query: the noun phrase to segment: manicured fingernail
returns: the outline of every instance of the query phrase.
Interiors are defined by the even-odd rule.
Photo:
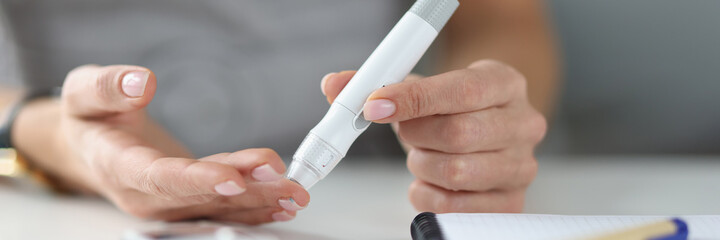
[[[280,199],[278,200],[278,204],[284,209],[288,211],[298,211],[304,209],[305,207],[299,205],[291,198],[287,199]]]
[[[329,73],[324,76],[321,81],[321,90],[324,95],[327,95],[325,91],[325,87],[329,78],[338,73],[332,72],[334,73]]]
[[[373,100],[366,102],[363,110],[365,119],[371,121],[382,119],[392,116],[396,110],[396,105],[392,101],[385,99],[379,99],[377,100]]]
[[[215,191],[219,194],[226,196],[231,196],[238,195],[244,192],[246,189],[242,188],[236,183],[233,181],[228,181],[215,185]]]
[[[277,212],[272,214],[272,218],[274,221],[278,221],[282,222],[291,220],[295,217],[284,211],[280,211],[282,212]]]
[[[255,179],[261,182],[265,182],[274,181],[282,178],[282,175],[281,175],[277,172],[268,164],[265,164],[255,168],[251,173],[254,179]]]
[[[148,78],[150,73],[146,71],[137,71],[131,72],[126,74],[123,78],[122,83],[122,89],[125,94],[130,97],[142,97],[144,94]]]

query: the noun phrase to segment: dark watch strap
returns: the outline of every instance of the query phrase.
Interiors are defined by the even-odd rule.
[[[25,104],[31,101],[39,98],[55,96],[59,95],[60,88],[50,88],[46,89],[34,89],[29,91],[18,101],[11,107],[4,122],[0,126],[0,148],[14,148],[11,140],[11,135],[12,127],[20,111]]]

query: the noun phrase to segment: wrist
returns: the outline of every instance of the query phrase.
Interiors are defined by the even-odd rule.
[[[43,174],[40,180],[49,185],[55,190],[66,191],[82,191],[88,188],[83,185],[85,177],[80,165],[66,154],[62,147],[60,140],[59,134],[61,119],[60,105],[58,99],[46,97],[34,100],[26,103],[18,114],[12,129],[12,141],[17,152],[22,155],[27,163],[34,172]]]

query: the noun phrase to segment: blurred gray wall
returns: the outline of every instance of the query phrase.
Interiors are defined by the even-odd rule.
[[[643,154],[670,153],[715,154],[720,153],[720,45],[720,0],[552,0],[548,3],[564,53],[565,69],[565,80],[562,98],[549,135],[540,152],[546,154]]]

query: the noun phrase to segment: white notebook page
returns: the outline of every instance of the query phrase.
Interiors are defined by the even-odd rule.
[[[521,214],[468,214],[453,213],[449,214],[437,214],[436,216],[443,234],[447,240],[476,239],[570,239],[596,236],[600,234],[608,233],[630,227],[659,221],[671,218],[667,216],[581,216],[559,215]],[[720,239],[720,215],[695,215],[693,216],[680,216],[689,226],[689,239]]]

